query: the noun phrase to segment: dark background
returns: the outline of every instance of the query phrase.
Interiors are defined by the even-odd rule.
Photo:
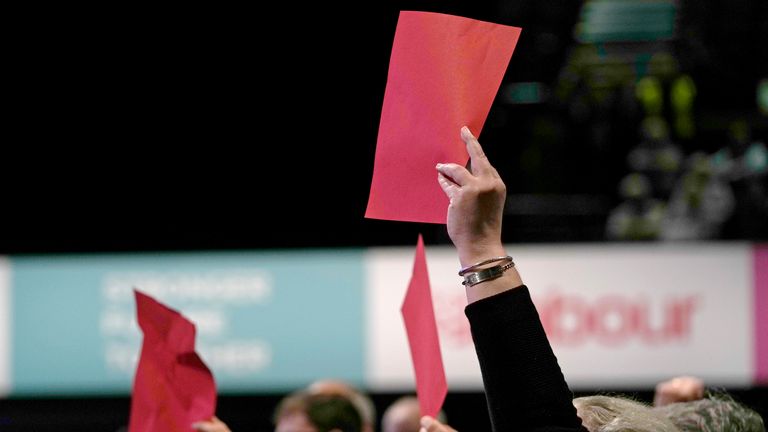
[[[8,94],[0,170],[0,254],[125,251],[348,247],[413,244],[420,231],[430,244],[447,242],[443,226],[364,220],[390,51],[399,9],[450,13],[525,28],[503,83],[541,82],[556,90],[575,44],[574,31],[582,2],[571,0],[424,1],[265,3],[254,6],[193,5],[155,7],[121,6],[29,10],[21,12],[10,42]],[[514,196],[534,197],[505,216],[505,242],[605,242],[605,222],[610,208],[618,203],[617,183],[627,173],[626,154],[638,140],[636,112],[597,120],[634,127],[612,129],[609,146],[597,146],[591,139],[592,122],[574,120],[567,100],[550,97],[536,104],[511,104],[497,97],[480,140]],[[706,0],[679,2],[675,39],[666,42],[698,86],[696,117],[699,135],[682,145],[685,152],[718,150],[728,139],[729,127],[735,119],[747,122],[755,138],[766,140],[767,120],[757,112],[754,91],[758,78],[768,77],[768,3],[762,0]],[[73,398],[0,400],[0,430],[112,430],[127,422],[128,397]],[[222,396],[219,414],[236,430],[269,430],[269,416],[280,395]],[[445,407],[455,428],[466,431],[489,429],[482,394],[450,394]],[[733,223],[719,239],[766,240],[768,222],[759,215],[746,224]],[[768,415],[766,388],[733,389],[735,395]],[[379,413],[398,395],[376,394]],[[649,389],[626,389],[645,399],[650,399]]]
[[[420,230],[433,243],[446,242],[442,227],[364,219],[392,39],[399,9],[446,12],[525,28],[499,92],[509,83],[542,82],[556,94],[571,60],[580,1],[371,1],[365,7],[326,2],[297,5],[272,2],[253,8],[202,6],[32,11],[13,41],[9,105],[2,171],[3,197],[0,224],[0,253],[366,246],[413,243]],[[537,104],[510,104],[497,96],[480,139],[508,185],[509,193],[558,199],[508,203],[514,209],[505,226],[506,241],[603,241],[606,215],[619,201],[617,182],[629,171],[625,155],[639,140],[637,107],[611,107],[583,120],[574,116],[574,99],[550,97]],[[726,142],[730,122],[745,118],[755,138],[766,140],[768,120],[756,112],[755,89],[758,79],[767,76],[768,5],[760,0],[708,1],[679,4],[675,39],[663,42],[697,83],[696,120],[699,134],[683,144],[686,155],[698,149],[712,153]],[[734,227],[724,238],[768,239],[768,222],[753,228]],[[606,123],[615,125],[605,145],[592,138]]]

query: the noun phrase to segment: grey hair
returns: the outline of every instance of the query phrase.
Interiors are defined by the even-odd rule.
[[[718,432],[722,431],[733,432],[765,432],[765,427],[762,419],[758,413],[742,405],[726,394],[722,393],[710,393],[706,398],[690,402],[676,403],[653,409],[673,421],[682,432]]]
[[[661,413],[644,404],[626,398],[598,395],[576,398],[573,402],[584,426],[591,432],[681,432],[676,425]]]

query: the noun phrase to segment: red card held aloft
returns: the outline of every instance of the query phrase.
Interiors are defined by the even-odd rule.
[[[439,186],[435,167],[437,163],[454,163],[465,165],[469,158],[459,130],[466,125],[475,135],[479,136],[521,32],[520,28],[501,25],[455,16],[425,12],[403,11],[399,17],[391,54],[388,76],[379,128],[371,188],[365,218],[434,223],[446,223],[448,200]]]
[[[192,423],[211,419],[215,412],[216,400],[216,387],[212,374],[195,350],[195,325],[178,313],[139,291],[135,291],[138,322],[144,336],[140,357],[134,381],[131,404],[129,432],[192,432]]]
[[[447,383],[441,353],[439,339],[433,305],[422,236],[419,234],[415,257],[412,276],[401,310],[408,338],[412,360],[414,366],[417,394],[422,415],[436,416],[440,410],[447,393]]]

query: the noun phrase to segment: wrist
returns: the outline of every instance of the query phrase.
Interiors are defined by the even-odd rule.
[[[493,242],[488,244],[478,243],[458,248],[459,260],[462,268],[466,267],[490,258],[500,256],[506,256],[507,254],[503,246],[500,242]]]

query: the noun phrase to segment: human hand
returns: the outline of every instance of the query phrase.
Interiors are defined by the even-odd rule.
[[[680,376],[657,384],[654,397],[654,406],[658,407],[680,402],[685,402],[698,400],[703,398],[705,387],[703,381],[697,377],[687,376]]]
[[[203,421],[197,422],[192,424],[192,428],[197,431],[202,432],[231,432],[227,425],[215,416],[209,421]]]
[[[421,427],[420,432],[459,432],[449,426],[443,424],[437,420],[429,416],[423,416],[420,423]]]
[[[503,211],[506,194],[506,188],[497,171],[487,159],[479,142],[465,125],[461,130],[461,136],[466,144],[470,159],[470,170],[457,164],[450,163],[437,165],[439,184],[450,200],[447,218],[447,228],[449,236],[457,249],[462,267],[467,266],[494,256],[506,255],[501,240],[501,228]]]

